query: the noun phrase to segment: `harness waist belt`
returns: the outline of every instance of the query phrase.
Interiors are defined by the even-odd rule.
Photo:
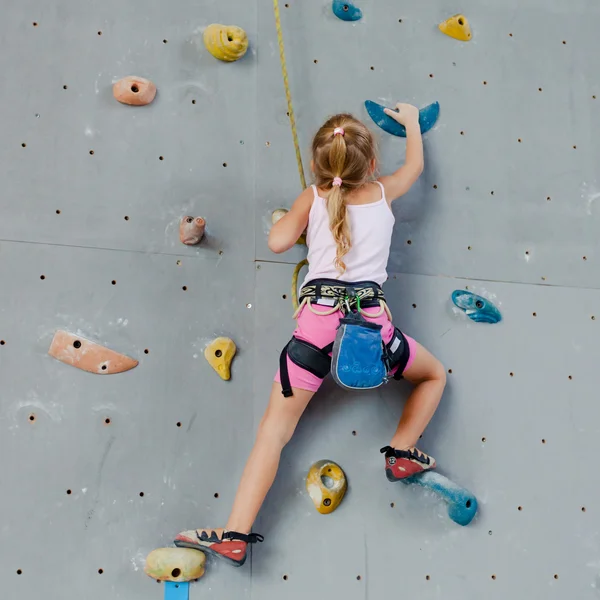
[[[299,301],[302,305],[303,300],[308,299],[328,299],[334,301],[344,301],[347,295],[349,297],[351,306],[356,303],[357,298],[361,307],[365,307],[380,306],[380,301],[385,302],[385,296],[383,291],[377,283],[371,281],[353,282],[343,282],[333,279],[318,279],[310,281],[301,288]]]

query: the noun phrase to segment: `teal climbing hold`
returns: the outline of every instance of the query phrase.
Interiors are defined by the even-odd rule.
[[[356,21],[362,19],[362,13],[361,9],[356,6],[352,3],[339,0],[333,0],[332,6],[333,12],[339,19],[346,21]]]
[[[448,516],[453,521],[459,525],[464,526],[468,525],[473,519],[477,513],[478,505],[476,497],[469,491],[459,486],[438,472],[430,471],[423,472],[401,480],[404,484],[416,484],[434,492],[447,503]]]
[[[491,301],[486,299],[471,292],[463,290],[457,290],[452,293],[452,300],[456,307],[460,309],[472,320],[476,322],[491,323],[497,323],[502,320],[501,313]]]
[[[401,137],[406,137],[406,128],[391,117],[385,114],[383,106],[368,99],[364,104],[369,115],[378,126],[389,134]],[[419,122],[422,135],[430,130],[435,124],[439,116],[440,107],[437,101],[419,110]]]

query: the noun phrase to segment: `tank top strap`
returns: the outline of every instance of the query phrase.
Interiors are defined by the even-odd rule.
[[[375,182],[378,184],[381,189],[382,197],[382,199],[386,200],[385,190],[383,185],[380,181],[376,180]]]
[[[314,196],[314,200],[318,199],[319,198],[318,189],[317,191],[317,187],[314,183],[311,187],[313,191]]]

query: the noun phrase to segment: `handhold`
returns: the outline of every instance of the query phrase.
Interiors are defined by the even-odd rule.
[[[185,216],[181,219],[179,232],[180,236],[180,240],[183,244],[190,245],[196,245],[201,241],[204,235],[206,223],[202,217]]]
[[[457,14],[438,25],[440,31],[449,36],[460,41],[469,41],[472,36],[470,25],[466,17],[461,14]]]
[[[452,293],[452,301],[459,309],[463,310],[470,319],[476,322],[493,323],[497,323],[502,320],[501,313],[491,301],[465,290],[457,290]]]
[[[313,464],[308,473],[306,480],[306,488],[318,512],[322,514],[327,514],[331,513],[338,507],[342,500],[347,489],[347,482],[345,474],[341,467],[333,461],[327,460],[320,460]]]
[[[113,86],[113,95],[119,102],[130,105],[135,105],[140,106],[149,104],[154,100],[156,93],[156,87],[153,82],[144,78],[133,76],[129,76],[117,81]]]
[[[472,493],[465,489],[460,487],[446,477],[435,471],[426,471],[401,480],[404,484],[416,484],[432,491],[442,498],[448,505],[448,514],[451,520],[460,525],[465,526],[471,522],[477,512],[478,505],[476,497]]]
[[[144,569],[145,573],[155,580],[177,582],[185,582],[201,578],[204,574],[205,568],[206,557],[204,553],[194,549],[178,548],[171,547],[169,548],[161,548],[153,550],[147,557]]]
[[[384,106],[369,100],[364,103],[368,113],[375,123],[375,124],[388,133],[400,137],[406,137],[406,128],[384,112]],[[439,116],[440,107],[437,101],[419,110],[419,122],[422,135],[430,130],[435,124]]]
[[[288,209],[280,208],[273,211],[272,216],[272,224],[274,225],[284,216],[289,212]],[[303,232],[295,244],[302,245],[306,245],[306,232]]]
[[[352,3],[341,0],[333,0],[332,4],[332,8],[335,15],[340,19],[346,21],[356,21],[362,19],[362,13],[361,9],[356,6]]]
[[[236,352],[236,345],[230,338],[224,337],[218,337],[207,346],[204,353],[206,359],[223,380],[229,380],[231,376],[230,371],[231,364]]]
[[[62,362],[91,373],[104,375],[120,373],[130,370],[139,365],[138,361],[89,340],[59,329],[55,334],[47,354]]]
[[[245,31],[239,27],[216,24],[211,24],[204,30],[203,39],[207,49],[215,58],[227,62],[232,62],[236,61],[244,56],[248,47],[248,39]]]

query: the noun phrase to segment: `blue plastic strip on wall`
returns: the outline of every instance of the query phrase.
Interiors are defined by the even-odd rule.
[[[165,582],[165,587],[164,600],[189,600],[189,582]]]

